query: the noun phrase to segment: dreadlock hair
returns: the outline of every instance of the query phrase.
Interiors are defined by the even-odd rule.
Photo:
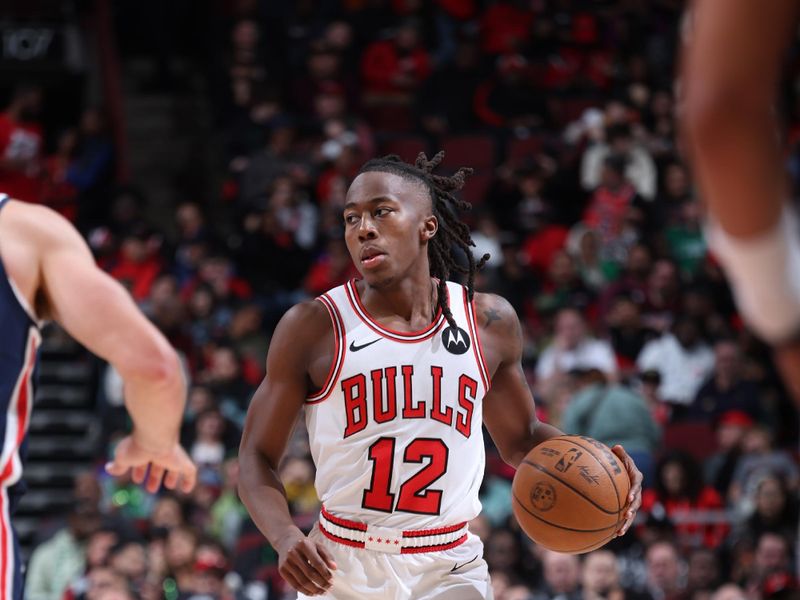
[[[419,181],[428,189],[432,204],[433,214],[438,220],[438,229],[436,234],[428,243],[428,253],[431,276],[438,279],[437,293],[437,302],[450,326],[457,327],[447,302],[446,282],[452,271],[467,275],[468,298],[472,301],[474,294],[474,283],[475,273],[485,265],[491,255],[486,254],[476,262],[471,250],[475,245],[471,237],[470,229],[457,215],[458,210],[468,211],[472,208],[470,203],[457,198],[453,193],[463,187],[467,176],[473,173],[473,169],[461,166],[453,176],[436,175],[431,172],[440,164],[444,157],[444,151],[439,151],[430,161],[424,152],[420,152],[413,165],[405,162],[397,155],[390,155],[368,161],[361,168],[359,173],[378,171],[396,174],[407,180]],[[467,259],[468,267],[465,268],[457,262],[453,254],[453,248],[459,249]]]

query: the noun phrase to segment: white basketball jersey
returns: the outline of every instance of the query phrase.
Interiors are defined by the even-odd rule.
[[[447,284],[450,309],[458,328],[450,327],[440,309],[432,324],[422,331],[408,333],[389,330],[372,319],[360,301],[354,280],[319,297],[331,315],[335,337],[335,357],[323,389],[307,399],[305,414],[312,456],[317,469],[315,486],[326,510],[337,516],[395,529],[427,529],[470,520],[480,514],[479,490],[484,472],[485,458],[482,431],[482,401],[490,383],[482,353],[473,306],[468,299],[466,287],[451,282]]]

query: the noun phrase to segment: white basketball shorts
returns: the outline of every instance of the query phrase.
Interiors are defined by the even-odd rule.
[[[487,564],[483,558],[483,544],[476,535],[468,533],[466,541],[451,549],[411,554],[394,554],[345,545],[332,540],[322,534],[317,524],[309,535],[310,539],[321,544],[329,551],[337,565],[337,569],[333,572],[333,586],[324,596],[306,596],[300,593],[298,598],[303,600],[492,600],[493,596]]]

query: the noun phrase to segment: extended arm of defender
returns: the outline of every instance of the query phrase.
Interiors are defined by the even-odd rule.
[[[196,469],[177,441],[185,399],[185,386],[177,356],[164,338],[143,316],[122,287],[97,268],[88,249],[79,234],[66,220],[48,208],[12,201],[3,211],[6,266],[28,302],[60,322],[70,334],[92,351],[112,363],[124,377],[126,388],[126,404],[134,422],[134,432],[118,442],[112,462],[105,469],[114,476],[130,472],[134,483],[145,483],[148,490],[154,493],[162,483],[172,490],[179,485],[186,492],[192,491],[196,478]]]
[[[154,453],[167,452],[177,443],[184,409],[186,390],[179,360],[175,352],[158,330],[144,317],[123,287],[97,267],[85,242],[68,222],[52,211],[41,210],[34,217],[37,222],[31,233],[35,238],[40,258],[40,286],[46,295],[52,316],[78,341],[94,353],[112,364],[124,379],[126,405],[134,424],[135,438],[140,447]]]

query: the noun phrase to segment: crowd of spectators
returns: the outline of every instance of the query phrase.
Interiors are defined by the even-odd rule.
[[[87,107],[75,122],[52,133],[46,138],[41,119],[44,98],[43,89],[36,85],[21,84],[13,89],[8,105],[0,115],[0,188],[11,197],[47,205],[73,221],[95,219],[102,201],[101,196],[107,189],[113,174],[113,147],[107,133],[106,116],[98,107]]]
[[[285,310],[357,275],[342,239],[341,212],[347,187],[363,161],[393,151],[412,161],[418,150],[447,149],[443,171],[471,165],[477,170],[462,193],[475,207],[467,217],[479,253],[492,254],[475,287],[505,296],[519,313],[525,334],[524,364],[542,421],[628,449],[646,477],[638,523],[627,535],[584,557],[560,555],[539,549],[521,533],[510,511],[511,469],[500,461],[488,438],[482,514],[470,526],[483,540],[497,600],[570,599],[734,600],[796,597],[798,509],[797,415],[777,377],[768,350],[741,325],[720,267],[707,250],[701,228],[702,210],[676,131],[675,65],[682,1],[484,0],[352,0],[279,3],[238,0],[218,10],[226,31],[205,71],[221,140],[223,186],[212,204],[185,197],[175,207],[173,224],[148,222],[146,199],[134,187],[114,188],[98,203],[114,158],[99,111],[88,110],[76,128],[63,132],[53,154],[45,159],[34,114],[41,95],[33,88],[20,89],[0,121],[0,186],[25,199],[51,204],[81,225],[101,266],[121,281],[183,356],[191,387],[182,439],[200,469],[200,484],[190,496],[148,495],[125,479],[113,479],[97,470],[75,481],[78,501],[65,523],[35,550],[28,569],[28,596],[31,600],[158,598],[291,598],[291,592],[277,574],[276,554],[258,533],[237,496],[237,446],[250,396],[262,378],[271,331]],[[290,507],[301,528],[311,528],[318,508],[307,441],[300,423],[280,469]],[[106,369],[99,399],[107,455],[126,426],[120,377]],[[790,146],[789,167],[800,158]],[[800,170],[788,169],[797,184]]]

